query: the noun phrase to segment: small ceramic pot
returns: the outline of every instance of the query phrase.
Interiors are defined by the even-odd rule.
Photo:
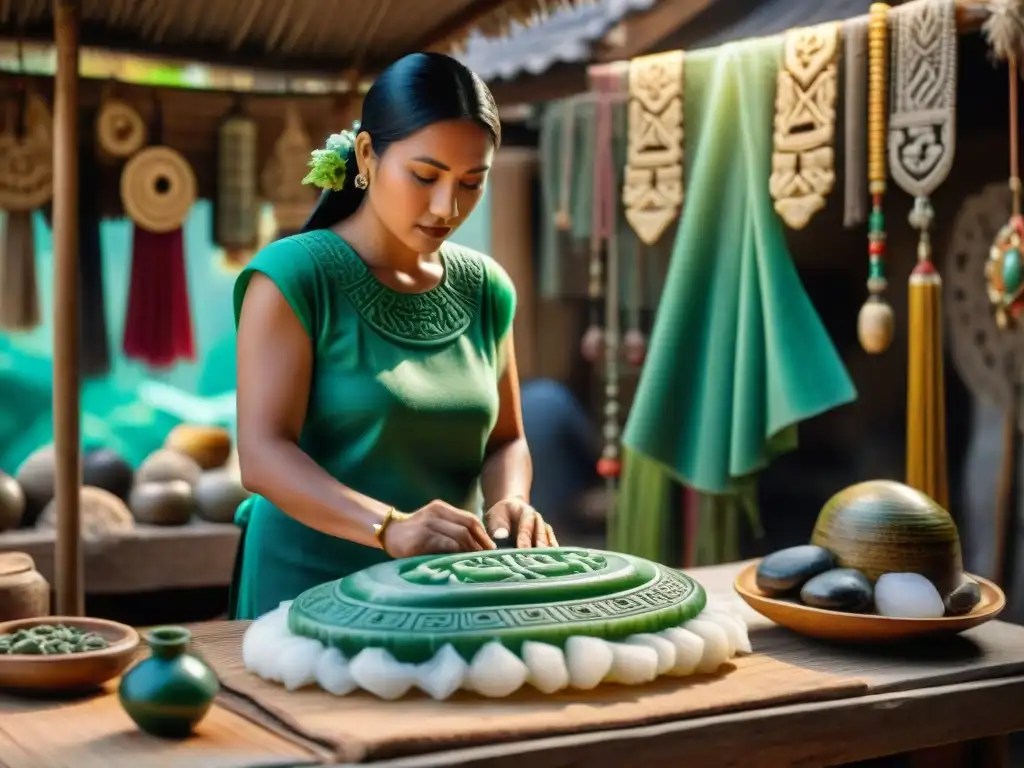
[[[119,689],[119,698],[122,706],[140,729],[155,736],[167,738],[184,738],[191,734],[197,724],[205,717],[219,689],[219,682],[214,672],[203,660],[189,652],[191,633],[183,627],[160,627],[150,631],[146,638],[152,655],[137,664],[122,677]]]
[[[50,586],[45,578],[36,570],[34,560],[30,555],[20,552],[0,553],[0,622],[48,616],[50,612]]]

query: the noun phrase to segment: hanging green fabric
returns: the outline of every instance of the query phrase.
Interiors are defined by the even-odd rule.
[[[686,142],[685,204],[646,361],[624,434],[624,444],[664,465],[681,481],[702,492],[720,494],[738,492],[737,482],[764,468],[776,455],[795,448],[797,423],[855,399],[856,392],[839,356],[803,288],[789,254],[782,225],[773,208],[768,187],[771,164],[775,85],[782,54],[781,37],[730,44],[719,49],[688,54],[685,60],[684,115]]]
[[[668,538],[665,534],[670,519],[672,484],[671,479],[662,466],[643,455],[623,447],[623,468],[616,497],[614,510],[608,519],[608,547],[612,550],[671,565],[677,565],[677,558],[666,547]]]
[[[587,259],[593,216],[595,133],[595,104],[589,100],[588,93],[547,104],[541,120],[538,140],[541,172],[540,254],[539,289],[542,299],[557,299],[584,296],[587,283]],[[620,285],[623,301],[629,296],[636,274],[635,267],[639,242],[624,216],[619,215],[617,226],[620,263]],[[621,188],[627,153],[627,108],[625,102],[613,105],[613,153],[617,188]],[[564,204],[569,220],[569,231],[560,231],[555,218]],[[647,277],[648,287],[661,285],[658,275]],[[574,280],[567,277],[575,269]]]

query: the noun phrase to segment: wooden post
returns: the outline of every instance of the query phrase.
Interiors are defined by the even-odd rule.
[[[57,516],[55,554],[55,585],[57,614],[79,616],[84,614],[84,574],[80,524],[81,453],[80,448],[80,399],[78,313],[78,81],[80,0],[53,0],[56,65],[54,91],[54,179],[53,212],[54,293],[53,419],[56,481],[55,498]]]

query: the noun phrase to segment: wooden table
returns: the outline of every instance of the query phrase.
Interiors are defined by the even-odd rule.
[[[682,764],[699,768],[773,768],[830,766],[906,753],[913,768],[992,768],[1009,766],[1004,734],[1024,730],[1024,628],[993,621],[966,634],[962,642],[923,658],[837,648],[792,636],[743,605],[754,650],[800,665],[860,677],[870,684],[866,695],[824,703],[790,705],[637,728],[565,736],[375,762],[375,768],[436,768],[451,766],[485,768],[593,768],[674,768]],[[689,570],[711,593],[732,594],[732,581],[745,563]]]
[[[666,768],[683,764],[697,768],[774,768],[836,765],[914,751],[911,766],[925,768],[1006,766],[997,736],[1024,729],[1024,628],[995,621],[969,632],[958,643],[937,645],[910,658],[903,654],[836,648],[798,638],[747,611],[754,650],[796,664],[863,679],[869,684],[867,694],[823,703],[780,706],[648,726],[529,740],[371,763],[378,768],[418,768],[450,766],[486,766],[490,768],[583,768]],[[100,707],[76,718],[74,708],[62,710],[65,724],[56,731],[32,716],[32,703],[0,697],[0,764],[18,768],[187,768],[230,768],[321,764],[303,741],[292,738],[283,726],[269,730],[218,707],[200,727],[200,736],[188,742],[162,745],[136,731],[110,695]],[[731,580],[742,566],[735,564],[690,572],[713,593],[731,593]],[[965,747],[928,749],[973,741],[971,753]],[[60,742],[59,753],[41,746],[52,741]],[[110,745],[108,754],[89,747],[98,744]]]
[[[234,524],[212,524],[197,519],[185,526],[158,526],[138,524],[129,532],[101,540],[84,542],[85,589],[88,595],[121,595],[177,589],[191,589],[229,586],[240,532]],[[54,585],[54,530],[27,529],[0,533],[0,551],[22,551],[32,556],[39,572]]]

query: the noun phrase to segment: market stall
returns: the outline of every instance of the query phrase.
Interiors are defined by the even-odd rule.
[[[96,674],[75,664],[73,654],[89,647],[125,671],[116,694],[108,668],[103,692],[63,702],[0,696],[0,763],[15,765],[255,765],[464,765],[671,764],[682,754],[699,766],[829,765],[905,753],[920,765],[1005,766],[997,736],[1024,728],[1024,714],[1013,704],[1024,692],[1024,629],[994,620],[1006,603],[999,586],[963,572],[958,534],[949,513],[919,490],[944,499],[933,429],[917,445],[906,475],[920,490],[892,482],[865,483],[838,494],[822,508],[811,554],[778,553],[791,567],[765,576],[765,561],[683,572],[645,557],[575,548],[473,552],[382,562],[334,582],[315,586],[252,622],[217,622],[148,632],[151,655],[129,669],[139,639],[132,627],[109,628],[109,637],[32,622],[2,638],[15,662],[0,659],[0,676],[25,675],[33,648],[51,655],[50,674]],[[778,217],[791,225],[815,214],[815,199],[829,192],[828,173],[796,186],[785,156],[820,150],[819,144],[793,146],[793,130],[768,131],[768,114],[791,107],[801,58],[778,53],[823,49],[831,31],[801,31],[696,55],[686,69],[714,86],[691,94],[704,109],[687,113],[686,129],[705,139],[704,172],[736,187],[705,198],[696,210],[714,242],[737,243],[730,274],[715,264],[690,272],[689,296],[736,302],[729,289],[738,276],[763,276],[778,290],[752,309],[731,314],[724,338],[744,315],[738,367],[780,358],[798,385],[775,388],[776,425],[784,428],[853,396],[791,268],[770,282],[770,267],[786,262]],[[634,101],[628,117],[654,145],[632,141],[625,155],[627,223],[644,243],[654,242],[680,218],[678,241],[696,251],[681,181],[683,53],[592,70],[598,134],[609,140],[617,103]],[[602,472],[614,486],[622,467],[617,371],[620,339],[636,363],[648,364],[642,328],[621,324],[615,217],[617,159],[608,151],[591,160],[597,174],[590,273],[595,311],[584,349],[605,365],[607,404]],[[731,451],[705,436],[710,464],[642,433],[631,443],[628,425],[625,442],[672,462],[719,489],[735,484],[773,436],[748,427],[743,450]],[[970,21],[969,2],[918,0],[894,10],[876,3],[872,11],[875,60],[899,48],[879,33],[922,18],[945,45]],[[64,499],[59,536],[75,535],[58,553],[58,589],[77,588],[78,508]],[[722,416],[720,383],[685,402],[709,412],[712,421],[767,422],[756,408]],[[929,425],[942,411],[933,368],[920,364],[921,393],[909,405]],[[894,594],[901,607],[883,608],[881,579],[890,574],[914,577],[927,594]],[[855,581],[866,593],[804,594],[813,580],[830,577]],[[766,337],[804,331],[796,358],[766,354]],[[645,405],[673,428],[680,409],[666,405],[662,382]],[[879,550],[890,559],[872,596],[864,573]],[[713,323],[692,300],[669,324]],[[929,310],[911,321],[934,331],[934,295],[916,296]],[[883,289],[877,246],[869,252],[874,300]],[[934,337],[921,332],[910,346],[934,361]],[[859,636],[859,647],[817,642],[830,638]],[[873,196],[881,196],[875,151],[871,151]],[[779,322],[785,301],[796,303],[797,319]],[[664,374],[670,385],[695,364],[691,361]],[[192,738],[169,741],[136,730],[180,737],[198,721]],[[815,77],[835,78],[825,54]],[[919,272],[932,275],[925,238]],[[873,77],[873,114],[885,78]],[[623,75],[643,86],[622,93]],[[876,337],[863,333],[864,346],[879,351]],[[967,588],[967,606],[949,602]],[[758,388],[739,388],[756,405]],[[654,327],[651,348],[667,338]],[[75,602],[65,593],[61,603],[74,614]]]

